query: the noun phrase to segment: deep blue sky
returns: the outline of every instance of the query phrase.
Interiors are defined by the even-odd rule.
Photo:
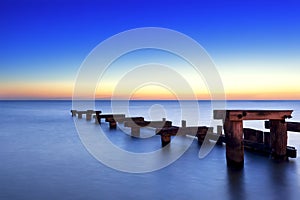
[[[283,69],[287,69],[293,76],[300,70],[300,2],[296,0],[274,1],[208,0],[204,1],[188,0],[181,1],[161,0],[153,0],[149,1],[137,0],[118,1],[64,0],[1,0],[0,5],[0,67],[1,71],[0,78],[0,92],[6,85],[36,82],[72,82],[82,61],[95,46],[105,39],[122,31],[134,28],[149,26],[165,27],[179,31],[191,37],[200,43],[209,53],[226,81],[236,70],[240,73],[260,73],[256,70],[262,69],[262,73],[268,71],[276,76],[283,73]],[[234,90],[233,85],[225,83],[230,90]],[[285,86],[295,85],[294,81]],[[2,97],[6,95],[2,92]]]

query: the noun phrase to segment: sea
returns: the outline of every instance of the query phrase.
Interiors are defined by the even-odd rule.
[[[101,125],[95,124],[94,120],[88,121],[72,117],[70,111],[73,105],[71,100],[32,100],[16,101],[1,100],[0,105],[0,200],[12,199],[45,200],[61,199],[65,200],[88,199],[102,200],[111,199],[143,199],[147,200],[162,199],[192,199],[257,200],[262,199],[279,200],[300,200],[300,155],[285,162],[277,162],[268,157],[245,150],[245,167],[241,170],[230,169],[226,165],[225,146],[214,146],[206,156],[199,158],[199,151],[201,147],[195,138],[185,152],[172,162],[166,166],[144,172],[125,171],[119,170],[100,160],[95,156],[83,141],[78,129],[78,123],[86,127],[85,136],[89,137],[87,130],[103,130],[98,134],[104,134],[111,144],[126,152],[141,155],[147,158],[149,152],[159,151],[161,147],[160,136],[155,136],[155,130],[147,128],[141,129],[141,138],[132,138],[123,125],[119,123],[116,130],[110,130],[108,123],[102,121]],[[148,120],[159,120],[163,118],[172,121],[174,125],[180,125],[185,116],[180,103],[176,101],[150,101],[128,101],[125,107],[127,116],[141,116]],[[291,121],[300,122],[300,101],[248,101],[226,101],[226,109],[276,109],[293,110]],[[199,125],[214,126],[220,125],[221,122],[215,121],[212,114],[213,107],[211,101],[198,101],[199,108],[187,108],[188,115],[200,114]],[[119,111],[118,106],[107,100],[97,100],[93,109],[100,110],[104,113]],[[129,162],[134,166],[134,161],[128,161],[101,145],[95,147],[113,161],[117,160],[127,166]],[[288,145],[293,146],[300,150],[300,133],[288,132]],[[245,121],[243,126],[267,131],[264,127],[264,121]],[[163,157],[159,157],[155,160],[138,164],[142,167],[151,167],[154,162],[158,165],[164,162]],[[181,142],[173,142],[173,137],[168,151]],[[89,145],[94,145],[93,140],[89,140]]]

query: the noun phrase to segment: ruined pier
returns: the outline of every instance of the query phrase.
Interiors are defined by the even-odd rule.
[[[101,124],[101,119],[105,119],[109,124],[110,129],[117,129],[117,123],[123,123],[125,127],[131,128],[131,136],[136,137],[140,137],[141,128],[150,127],[155,129],[155,133],[161,137],[162,148],[171,143],[171,137],[178,136],[193,136],[197,138],[199,145],[203,143],[204,139],[208,138],[211,141],[215,142],[221,146],[224,142],[226,145],[226,156],[227,166],[239,169],[243,168],[244,164],[244,148],[252,150],[266,154],[270,154],[273,159],[281,161],[289,159],[287,157],[296,158],[297,150],[293,147],[287,146],[287,131],[291,131],[300,132],[300,123],[294,122],[286,122],[285,120],[292,117],[291,115],[294,110],[213,110],[213,118],[216,120],[222,120],[223,128],[221,126],[217,126],[217,133],[214,134],[213,127],[201,126],[192,126],[188,127],[185,120],[182,120],[181,127],[173,126],[171,121],[167,121],[164,117],[161,121],[145,121],[143,117],[126,117],[125,114],[104,114],[100,111],[95,111],[91,110],[83,111],[71,110],[72,117],[78,116],[78,120],[82,118],[82,115],[86,115],[86,120],[90,121],[94,116],[96,124]],[[258,130],[243,127],[243,120],[265,120],[265,128],[270,129],[270,132],[265,132]],[[222,133],[224,128],[224,136]]]

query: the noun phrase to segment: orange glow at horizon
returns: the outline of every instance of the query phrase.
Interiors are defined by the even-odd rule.
[[[71,82],[46,82],[42,83],[26,83],[0,84],[0,98],[3,99],[68,99],[72,97],[73,89],[73,83]]]
[[[73,94],[73,83],[71,82],[55,82],[33,83],[26,83],[0,84],[0,99],[71,99]],[[300,88],[294,87],[279,87],[253,88],[249,87],[243,90],[236,87],[235,89],[232,85],[225,85],[225,94],[227,100],[300,100]],[[181,94],[174,94],[166,89],[158,86],[151,85],[143,87],[134,92],[130,97],[131,99],[140,100],[144,99],[155,100],[165,100],[180,99],[185,100],[191,99],[189,94],[179,93]],[[96,90],[95,98],[100,99],[111,99],[113,92],[112,84],[110,87],[101,88],[101,90]],[[209,92],[197,90],[199,91],[195,91],[196,98],[200,100],[210,100],[211,98]],[[126,99],[128,95],[122,94],[117,94],[114,98]],[[83,99],[85,98],[83,91]]]

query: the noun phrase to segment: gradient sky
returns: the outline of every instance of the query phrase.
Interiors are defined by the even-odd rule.
[[[180,1],[162,0],[153,0],[149,1],[139,0],[110,1],[106,0],[95,1],[89,0],[1,0],[0,5],[0,99],[62,99],[71,97],[77,72],[82,62],[92,49],[102,41],[113,35],[129,29],[143,27],[163,27],[173,29],[189,36],[201,44],[212,58],[222,78],[226,94],[228,99],[300,99],[300,2],[296,0],[273,1],[243,0],[184,0]],[[148,86],[140,89],[133,95],[139,98],[172,98],[172,96],[162,88]],[[105,92],[97,91],[97,98],[109,98],[115,85],[118,80],[111,74],[104,84],[110,85]],[[201,91],[196,89],[199,98],[207,98],[204,92],[201,96]],[[115,67],[113,72],[121,70]],[[155,90],[159,95],[155,96]]]

